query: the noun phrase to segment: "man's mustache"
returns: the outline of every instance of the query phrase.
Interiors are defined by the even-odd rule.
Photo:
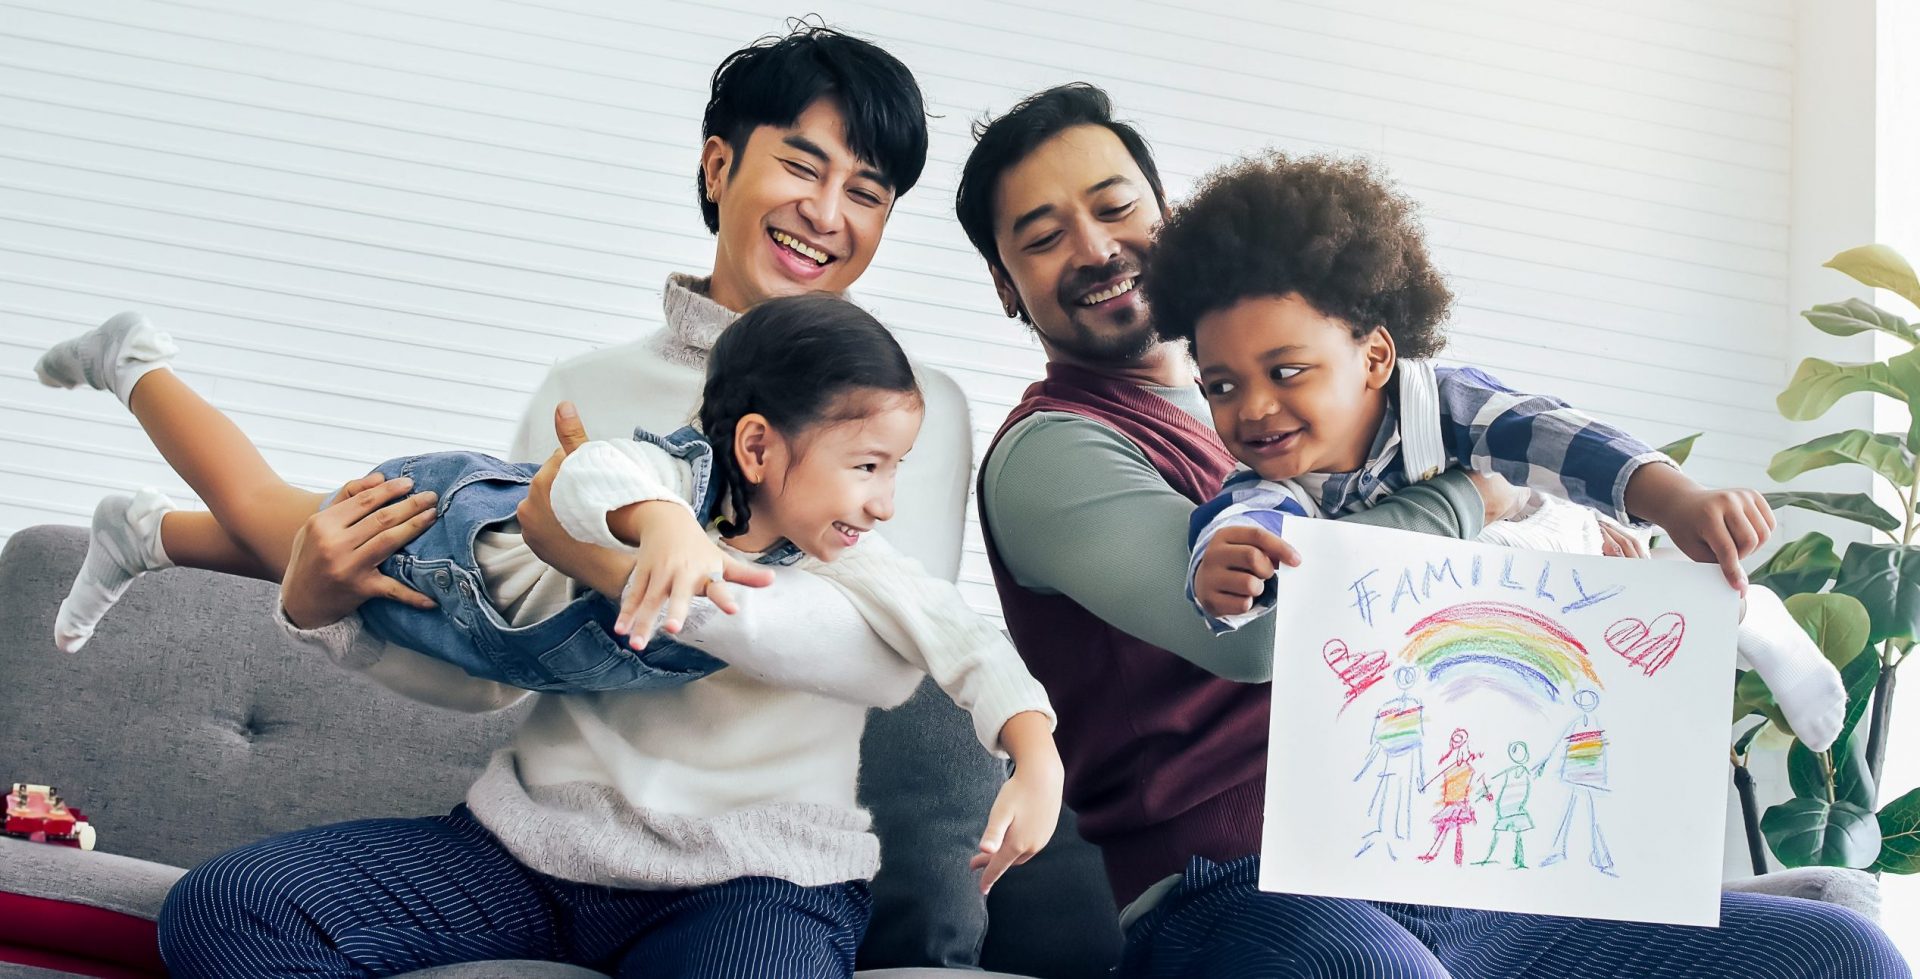
[[[1074,307],[1079,298],[1097,286],[1119,278],[1136,277],[1140,274],[1140,264],[1118,258],[1102,266],[1096,267],[1084,267],[1076,270],[1062,281],[1057,297],[1063,307]]]

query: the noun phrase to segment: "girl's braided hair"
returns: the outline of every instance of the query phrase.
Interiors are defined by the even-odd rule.
[[[734,438],[740,418],[756,413],[791,440],[815,425],[863,418],[873,409],[869,399],[844,397],[857,392],[882,392],[921,398],[910,361],[892,335],[865,310],[826,292],[769,299],[749,310],[721,334],[710,353],[698,424],[713,448],[720,512],[731,514],[721,525],[722,536],[736,537],[747,532],[751,515],[751,487],[736,461]]]

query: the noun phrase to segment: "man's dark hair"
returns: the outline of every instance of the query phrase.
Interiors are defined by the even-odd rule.
[[[1192,340],[1198,319],[1248,299],[1297,293],[1323,315],[1346,320],[1356,341],[1380,325],[1388,329],[1400,357],[1425,358],[1437,354],[1445,344],[1443,326],[1453,296],[1431,261],[1413,202],[1390,185],[1384,175],[1362,158],[1297,157],[1275,152],[1244,159],[1205,176],[1197,192],[1171,214],[1158,233],[1142,282],[1160,336]]]
[[[1032,94],[999,118],[976,121],[972,128],[976,143],[964,166],[956,195],[956,216],[973,245],[993,268],[1005,270],[994,237],[995,197],[1000,176],[1058,133],[1084,124],[1106,127],[1122,142],[1145,177],[1162,211],[1167,207],[1162,183],[1147,142],[1132,126],[1114,119],[1108,93],[1090,84],[1079,81]]]
[[[832,98],[845,118],[848,146],[857,157],[881,171],[897,196],[914,187],[924,168],[928,143],[927,118],[921,90],[905,65],[877,45],[822,25],[802,24],[787,34],[768,36],[727,56],[715,70],[702,125],[702,139],[719,136],[735,151],[732,167],[736,171],[750,135],[760,126],[790,127],[811,104],[822,98]],[[719,231],[718,204],[706,199],[704,174],[696,170],[696,193],[709,232]]]

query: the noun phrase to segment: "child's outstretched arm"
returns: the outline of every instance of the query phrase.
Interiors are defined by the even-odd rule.
[[[1678,548],[1692,560],[1719,564],[1729,584],[1745,594],[1748,581],[1739,561],[1765,543],[1775,528],[1775,517],[1761,493],[1750,489],[1707,490],[1671,465],[1642,466],[1629,480],[1625,494],[1628,507],[1636,515],[1663,528]]]
[[[1684,475],[1668,457],[1621,430],[1595,420],[1552,397],[1514,392],[1478,369],[1464,368],[1441,373],[1439,391],[1445,432],[1453,455],[1471,468],[1498,473],[1508,479],[1594,509],[1624,523],[1661,525],[1690,558],[1719,563],[1733,588],[1744,590],[1746,578],[1737,561],[1765,542],[1773,528],[1773,515],[1758,493],[1750,490],[1706,490]]]
[[[833,563],[809,562],[808,569],[845,590],[875,631],[907,661],[926,671],[957,705],[971,714],[977,737],[990,752],[1013,759],[1016,770],[997,798],[972,866],[983,871],[983,893],[1010,866],[1030,858],[1049,841],[1057,824],[1064,774],[1052,733],[1055,717],[1049,698],[1002,632],[969,607],[954,583],[929,575],[918,562],[899,553],[877,535],[871,534]]]
[[[1009,720],[1026,711],[1041,714],[1051,723],[1054,714],[1045,690],[1031,674],[1006,636],[992,623],[970,608],[954,583],[929,575],[920,563],[896,550],[878,534],[870,534],[832,563],[808,560],[802,566],[841,589],[854,603],[873,630],[905,660],[929,674],[954,703],[971,714],[977,739],[1000,758],[1010,756],[1001,735]]]
[[[631,573],[621,593],[620,612],[615,627],[635,649],[643,648],[652,635],[655,619],[665,610],[664,631],[678,633],[694,597],[705,596],[726,613],[737,611],[725,583],[729,581],[758,587],[772,582],[771,572],[728,557],[700,526],[689,502],[692,479],[685,466],[657,446],[633,441],[589,441],[566,457],[553,483],[551,501],[556,520],[574,539],[606,547],[637,547]]]
[[[981,872],[980,887],[984,896],[1008,868],[1025,863],[1048,844],[1057,827],[1064,785],[1064,769],[1051,733],[1050,718],[1037,712],[1022,712],[1007,721],[999,738],[1013,759],[1014,772],[998,794],[976,854],[970,862],[970,868]]]

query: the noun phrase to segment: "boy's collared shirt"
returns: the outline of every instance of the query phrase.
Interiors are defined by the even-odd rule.
[[[1549,396],[1517,393],[1477,368],[1433,368],[1419,361],[1404,361],[1396,373],[1400,383],[1360,469],[1346,473],[1307,473],[1286,482],[1267,481],[1243,465],[1228,477],[1219,496],[1195,511],[1189,527],[1188,598],[1197,600],[1193,582],[1207,544],[1228,526],[1254,526],[1280,535],[1285,516],[1341,516],[1364,510],[1416,480],[1403,463],[1410,451],[1430,459],[1438,447],[1449,464],[1502,476],[1512,483],[1556,496],[1632,526],[1642,526],[1627,513],[1624,496],[1629,478],[1644,464],[1673,460],[1623,431],[1595,420]],[[1216,634],[1231,631],[1272,609],[1277,581],[1271,578],[1249,612],[1218,618],[1201,613]],[[1438,415],[1440,447],[1403,445],[1404,418],[1418,412]]]

